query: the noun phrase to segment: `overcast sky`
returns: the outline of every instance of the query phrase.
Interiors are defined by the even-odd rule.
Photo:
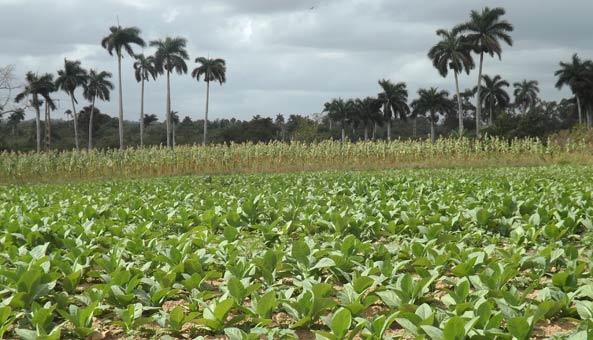
[[[504,47],[502,60],[487,57],[484,68],[485,74],[499,74],[512,83],[525,78],[539,80],[542,98],[553,100],[570,95],[567,90],[559,91],[554,88],[554,73],[560,60],[568,60],[574,52],[593,59],[592,21],[593,0],[525,0],[487,1],[463,0],[140,0],[0,0],[0,65],[13,64],[19,77],[27,71],[54,72],[63,65],[63,58],[82,60],[83,67],[110,71],[116,76],[116,61],[99,44],[110,26],[117,23],[117,15],[122,26],[138,26],[145,41],[171,36],[185,37],[188,41],[190,72],[195,66],[194,59],[200,55],[225,58],[228,66],[226,85],[211,87],[211,117],[250,119],[253,115],[274,116],[278,113],[291,114],[310,114],[321,110],[323,103],[335,97],[349,98],[376,95],[379,91],[377,80],[383,78],[407,82],[412,100],[418,87],[436,86],[453,91],[453,78],[441,78],[426,56],[428,49],[438,41],[434,30],[450,27],[467,19],[471,10],[487,6],[503,6],[507,11],[506,19],[515,26],[513,47]],[[186,75],[172,78],[172,107],[183,117],[187,115],[194,119],[204,116],[205,86]],[[137,119],[140,103],[140,87],[134,79],[131,58],[124,58],[123,66],[124,110],[126,119]],[[165,103],[165,77],[146,85],[146,111],[164,118]],[[111,114],[117,113],[115,92],[111,103],[98,103],[102,111]],[[462,88],[474,86],[478,74],[474,72],[461,78]],[[60,94],[61,104],[54,117],[61,118],[68,107],[65,95]],[[154,53],[149,47],[144,54]]]

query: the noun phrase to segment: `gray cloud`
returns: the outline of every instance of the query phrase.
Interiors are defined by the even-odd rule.
[[[116,60],[99,46],[100,40],[119,19],[123,26],[140,26],[146,41],[167,36],[182,36],[188,39],[188,49],[192,57],[188,64],[194,68],[194,57],[208,55],[226,58],[228,65],[228,84],[212,87],[211,110],[213,118],[232,117],[247,119],[256,114],[272,116],[278,113],[312,113],[320,110],[324,102],[332,98],[374,95],[378,92],[377,79],[387,78],[408,83],[412,98],[419,87],[438,86],[453,91],[453,80],[440,77],[426,57],[426,52],[437,40],[434,32],[437,28],[449,27],[466,20],[471,9],[478,9],[487,3],[468,0],[417,0],[413,2],[399,0],[130,0],[0,0],[3,19],[0,23],[0,64],[15,64],[19,75],[31,70],[38,72],[54,72],[62,65],[64,57],[80,59],[85,67],[116,72]],[[555,90],[553,73],[560,61],[577,52],[585,57],[593,57],[590,37],[593,2],[583,0],[551,1],[529,0],[497,0],[488,2],[487,6],[504,6],[507,11],[507,19],[515,25],[514,47],[505,47],[502,60],[488,58],[485,63],[485,74],[500,74],[511,83],[526,78],[540,81],[542,96],[547,99],[559,99],[569,93]],[[204,85],[185,75],[172,77],[173,106],[182,116],[201,117],[204,105]],[[124,97],[126,119],[135,119],[139,110],[140,90],[133,76],[130,57],[124,60]],[[164,79],[147,84],[146,110],[163,118],[165,88]],[[461,78],[462,87],[473,87],[477,73]],[[103,111],[114,114],[117,100],[99,105]],[[153,53],[149,47],[143,53]],[[59,110],[67,110],[64,103]]]

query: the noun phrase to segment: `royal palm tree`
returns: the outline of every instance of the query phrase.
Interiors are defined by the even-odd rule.
[[[40,82],[42,85],[40,93],[45,103],[45,145],[46,151],[50,151],[51,147],[51,112],[57,109],[54,99],[50,96],[57,91],[57,87],[55,83],[53,74],[47,73],[39,78]]]
[[[113,76],[110,72],[103,71],[99,72],[91,69],[87,78],[87,82],[84,86],[83,96],[91,103],[91,107],[89,116],[88,137],[88,150],[91,150],[93,146],[92,138],[93,134],[93,117],[95,109],[95,103],[96,99],[104,101],[110,101],[110,91],[114,89],[114,86],[109,79]]]
[[[197,79],[199,81],[202,75],[206,84],[206,101],[204,125],[203,140],[204,146],[207,142],[207,129],[208,119],[209,103],[210,81],[218,81],[221,85],[226,82],[226,64],[225,60],[218,58],[217,59],[211,58],[199,57],[194,62],[201,64],[193,70],[192,77]]]
[[[555,72],[555,74],[558,78],[555,86],[559,89],[566,85],[570,88],[576,99],[579,124],[582,124],[582,105],[581,100],[586,96],[587,88],[591,81],[591,76],[593,73],[593,62],[589,60],[582,61],[577,54],[573,54],[571,62],[560,62],[560,69]]]
[[[369,127],[377,120],[378,115],[380,118],[381,114],[382,103],[378,98],[367,97],[363,99],[356,99],[354,106],[354,111],[356,122],[362,124],[364,129],[364,140],[368,142],[369,136]]]
[[[405,121],[410,110],[410,109],[407,103],[408,99],[408,91],[405,83],[401,82],[395,84],[388,80],[383,79],[378,82],[383,91],[378,94],[378,98],[381,102],[383,106],[383,112],[385,120],[387,124],[387,138],[389,142],[391,139],[391,128],[392,120],[398,117]]]
[[[451,99],[449,99],[449,93],[444,90],[440,90],[434,87],[427,89],[420,89],[418,92],[418,98],[411,103],[412,110],[417,114],[425,115],[430,122],[431,134],[431,139],[432,143],[436,143],[436,137],[435,126],[439,119],[439,115],[455,111],[455,105]]]
[[[489,111],[489,125],[493,125],[493,113],[495,108],[504,108],[510,104],[510,98],[508,94],[505,89],[509,87],[509,83],[501,78],[500,75],[497,75],[492,78],[487,75],[483,75],[484,84],[481,91],[482,93],[482,106],[488,107]],[[477,93],[478,89],[475,87],[473,92]]]
[[[430,49],[428,56],[432,61],[434,66],[439,72],[442,77],[447,77],[449,70],[452,70],[454,74],[457,98],[459,127],[459,135],[463,136],[463,113],[462,100],[459,87],[458,75],[464,71],[468,74],[475,66],[471,53],[471,46],[463,36],[457,31],[453,30],[451,31],[440,29],[435,33],[442,38],[437,44]]]
[[[35,111],[36,115],[36,151],[39,153],[41,150],[41,133],[40,112],[40,108],[42,104],[41,95],[44,86],[48,86],[50,84],[43,84],[40,79],[38,75],[32,72],[28,72],[25,77],[26,84],[22,92],[18,93],[15,97],[15,102],[18,103],[24,100],[27,100],[30,96],[30,101],[31,105]]]
[[[339,99],[334,99],[330,102],[324,104],[324,108],[323,112],[327,113],[329,118],[335,121],[341,122],[341,142],[344,143],[345,141],[345,129],[346,123],[350,116],[352,111],[352,101],[345,101],[341,98],[337,98]]]
[[[186,39],[179,37],[172,38],[167,36],[167,38],[153,41],[150,42],[150,46],[157,49],[154,56],[156,69],[161,74],[166,73],[166,119],[167,147],[172,147],[171,140],[171,106],[170,83],[170,74],[175,71],[179,74],[183,74],[187,73],[187,65],[185,61],[189,58],[186,48]]]
[[[501,59],[502,48],[501,41],[503,41],[512,47],[513,41],[509,33],[513,31],[513,25],[506,21],[501,19],[506,13],[503,8],[492,8],[486,7],[480,12],[474,10],[470,14],[470,21],[454,28],[455,31],[466,35],[467,42],[471,45],[475,53],[479,54],[480,58],[479,65],[476,99],[476,135],[480,137],[481,111],[481,82],[482,78],[484,54],[487,53],[492,57],[496,54]]]
[[[118,115],[119,123],[119,133],[120,149],[124,150],[123,123],[123,106],[122,83],[122,69],[121,67],[124,50],[130,57],[134,56],[132,45],[145,46],[145,42],[140,36],[140,29],[133,27],[122,27],[118,25],[110,27],[110,34],[104,38],[101,43],[102,45],[112,56],[115,51],[118,63],[118,77],[119,111]]]
[[[515,104],[522,108],[522,114],[525,114],[529,108],[535,105],[538,97],[539,89],[538,82],[534,80],[529,81],[524,79],[522,82],[518,82],[513,84],[514,88]]]
[[[78,122],[75,104],[78,103],[74,93],[79,86],[84,86],[87,80],[87,72],[81,66],[81,62],[77,60],[75,61],[64,59],[64,68],[58,71],[58,76],[56,80],[56,86],[61,90],[65,92],[69,95],[71,101],[74,123],[74,132],[75,146],[78,152],[80,150],[78,128]]]
[[[144,143],[144,123],[143,125],[144,117],[144,103],[145,81],[149,81],[151,77],[155,80],[157,76],[158,72],[155,65],[155,61],[153,56],[146,57],[142,54],[136,55],[136,60],[133,66],[135,70],[135,77],[138,82],[141,82],[141,97],[140,118],[139,122],[140,128],[140,146],[142,147]]]

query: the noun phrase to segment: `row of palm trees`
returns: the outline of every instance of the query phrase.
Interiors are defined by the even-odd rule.
[[[345,136],[344,127],[347,123],[354,126],[374,118],[377,124],[387,123],[387,140],[391,139],[391,126],[393,118],[405,119],[409,117],[413,119],[418,115],[426,115],[431,125],[431,139],[435,140],[435,125],[438,121],[440,114],[450,114],[457,111],[458,121],[458,135],[464,135],[464,118],[469,110],[474,112],[476,124],[476,136],[480,136],[483,122],[482,114],[484,109],[488,110],[487,125],[492,125],[495,112],[512,107],[510,97],[506,90],[511,85],[499,75],[491,77],[483,73],[484,56],[501,57],[503,42],[512,47],[513,41],[510,35],[514,26],[502,18],[506,11],[502,8],[492,8],[486,7],[480,11],[471,11],[469,21],[458,25],[449,30],[439,29],[436,33],[441,40],[429,50],[428,57],[441,76],[446,77],[450,71],[454,74],[456,96],[449,100],[449,92],[433,87],[419,90],[417,99],[408,106],[408,94],[405,83],[393,83],[387,79],[379,81],[382,91],[376,99],[369,98],[365,101],[374,100],[379,103],[369,110],[357,100],[349,100],[335,99],[325,104],[324,109],[330,120],[342,122],[342,140]],[[589,127],[593,123],[593,62],[589,60],[582,60],[575,54],[570,62],[560,62],[560,68],[555,74],[558,78],[557,87],[569,86],[576,98],[580,123],[582,123],[582,108],[588,108],[587,121]],[[539,85],[536,80],[524,80],[513,84],[515,100],[514,107],[520,109],[520,114],[526,114],[530,108],[534,107],[538,99]],[[475,68],[474,54],[479,57],[477,85],[472,89],[461,92],[459,85],[459,75],[464,72],[468,74]],[[473,105],[468,100],[474,96],[477,104]],[[379,112],[374,109],[380,107]]]
[[[146,43],[141,37],[140,29],[133,27],[112,26],[109,34],[100,42],[109,54],[117,57],[118,73],[118,126],[120,149],[124,149],[123,121],[124,109],[122,78],[122,60],[126,54],[134,59],[135,79],[141,84],[140,127],[140,146],[144,145],[144,123],[145,119],[144,104],[145,81],[154,80],[160,75],[166,75],[166,119],[167,147],[174,147],[174,132],[172,128],[172,117],[170,77],[172,73],[185,74],[189,71],[186,61],[190,58],[186,48],[187,40],[180,37],[169,37],[149,42],[149,46],[156,49],[154,55],[148,56],[134,53],[134,47],[145,47]],[[25,78],[26,84],[22,92],[14,98],[17,103],[27,100],[36,113],[36,126],[37,152],[41,152],[41,127],[40,108],[45,103],[46,150],[50,148],[51,138],[51,111],[56,109],[55,101],[52,97],[52,93],[58,90],[64,91],[70,98],[73,118],[75,147],[80,151],[78,124],[78,114],[76,110],[77,99],[75,94],[78,88],[82,88],[84,98],[91,104],[88,139],[88,148],[92,149],[93,116],[96,100],[109,101],[114,86],[111,80],[112,74],[106,71],[86,70],[81,66],[81,62],[65,59],[63,69],[59,70],[55,81],[53,74],[47,73],[40,76],[32,72],[28,72]],[[226,61],[219,58],[198,57],[194,61],[199,64],[190,75],[198,81],[202,79],[206,82],[206,102],[203,132],[203,144],[207,144],[207,128],[209,105],[210,83],[218,81],[221,85],[226,82]]]
[[[480,11],[473,10],[470,14],[470,20],[454,27],[450,30],[440,29],[436,34],[442,39],[428,51],[428,56],[432,61],[434,66],[439,72],[441,76],[446,77],[451,70],[454,74],[458,107],[459,135],[463,134],[464,129],[463,122],[463,110],[458,78],[460,74],[464,72],[468,74],[476,66],[471,53],[479,55],[478,76],[476,89],[476,135],[480,136],[482,109],[482,93],[483,67],[485,55],[501,57],[503,42],[512,47],[513,41],[510,34],[514,29],[513,25],[502,18],[506,11],[502,8],[492,8],[486,7]]]

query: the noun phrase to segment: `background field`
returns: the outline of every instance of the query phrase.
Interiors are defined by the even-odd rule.
[[[543,142],[538,139],[515,139],[510,141],[497,138],[486,138],[482,140],[452,138],[440,139],[434,144],[427,141],[401,140],[391,142],[383,141],[360,142],[356,143],[332,141],[324,141],[319,143],[281,142],[196,146],[179,146],[172,150],[162,147],[156,147],[121,151],[111,150],[84,152],[16,153],[0,153],[0,183],[59,182],[83,181],[93,179],[136,178],[177,175],[208,174],[267,173],[330,170],[371,170],[401,168],[441,168],[505,166],[528,166],[562,164],[593,164],[593,136],[584,129],[564,135],[558,135]]]

